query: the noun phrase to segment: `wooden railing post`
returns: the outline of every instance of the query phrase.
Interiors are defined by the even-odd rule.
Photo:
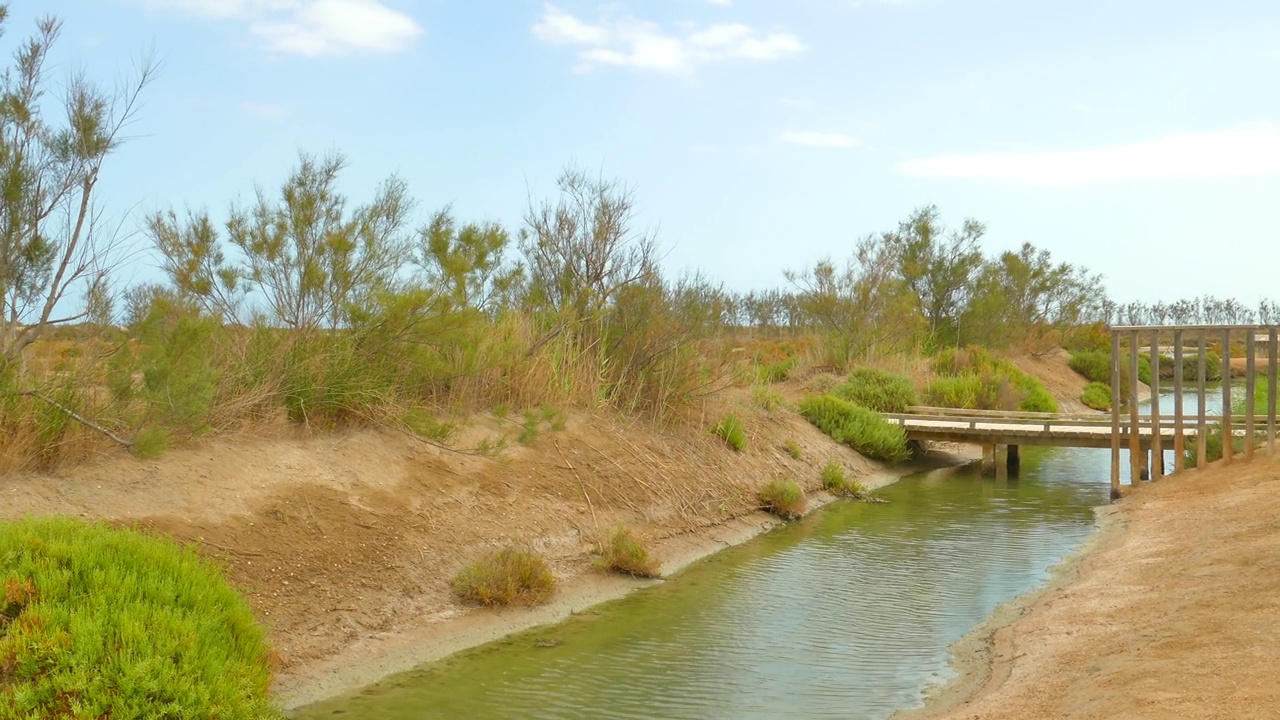
[[[1255,417],[1254,398],[1256,391],[1256,381],[1255,377],[1256,367],[1255,355],[1256,333],[1251,328],[1247,331],[1246,346],[1246,397],[1245,404],[1245,461],[1251,461],[1254,455],[1255,435]]]
[[[1131,486],[1136,486],[1140,483],[1142,467],[1144,463],[1140,432],[1139,401],[1138,387],[1139,383],[1139,330],[1131,330],[1129,336],[1130,383],[1129,404],[1130,413],[1129,432],[1129,445],[1131,478],[1130,482]]]
[[[1120,458],[1121,454],[1120,429],[1121,381],[1120,334],[1117,330],[1111,330],[1111,415],[1112,425],[1111,448],[1111,500],[1120,498]]]
[[[1174,334],[1174,457],[1173,473],[1180,473],[1184,467],[1185,440],[1184,435],[1183,374],[1184,361],[1182,344],[1183,340],[1183,333],[1182,329],[1175,329]]]
[[[1277,386],[1280,379],[1280,368],[1278,368],[1278,357],[1280,350],[1277,345],[1278,341],[1278,327],[1272,326],[1268,334],[1268,361],[1269,365],[1268,374],[1268,440],[1268,457],[1275,457],[1277,453]]]
[[[1206,360],[1207,330],[1201,329],[1199,333],[1198,344],[1198,414],[1196,446],[1197,458],[1197,468],[1202,469],[1207,465],[1207,428],[1206,411],[1207,397],[1206,393],[1207,375]]]
[[[1231,332],[1229,328],[1224,328],[1222,332],[1221,362],[1222,366],[1222,395],[1223,399],[1222,422],[1223,445],[1222,452],[1222,460],[1224,465],[1230,465],[1234,451],[1234,431],[1232,426],[1230,349],[1230,338]]]
[[[1160,387],[1160,334],[1157,329],[1153,334],[1151,342],[1150,358],[1151,376],[1151,418],[1152,426],[1150,479],[1155,480],[1161,478],[1164,474],[1163,442],[1161,430],[1161,419],[1159,391]]]

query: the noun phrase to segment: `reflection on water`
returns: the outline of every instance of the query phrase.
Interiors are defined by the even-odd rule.
[[[609,604],[557,626],[537,630],[457,655],[342,699],[304,708],[297,717],[414,718],[884,718],[894,710],[919,704],[924,686],[950,676],[946,648],[1005,602],[1045,581],[1048,568],[1078,547],[1093,529],[1093,507],[1107,502],[1109,451],[1024,448],[1021,479],[1000,482],[958,470],[917,475],[879,492],[888,504],[838,503],[806,519],[694,565],[675,580]]]

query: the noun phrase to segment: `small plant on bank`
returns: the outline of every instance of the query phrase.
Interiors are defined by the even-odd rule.
[[[1111,400],[1112,390],[1108,385],[1096,382],[1090,382],[1081,394],[1081,402],[1091,409],[1105,411],[1111,409]]]
[[[821,477],[824,489],[833,495],[844,497],[863,498],[868,494],[865,487],[848,477],[845,468],[835,461],[830,461],[822,468]]]
[[[803,490],[795,480],[791,479],[784,480],[776,479],[767,484],[760,490],[759,497],[762,506],[771,513],[785,520],[792,520],[800,518],[807,507],[807,499]]]
[[[746,445],[745,427],[740,419],[735,415],[731,413],[724,418],[713,428],[712,433],[726,442],[734,451],[742,451]]]
[[[786,440],[783,446],[788,455],[794,459],[799,460],[803,458],[803,451],[798,442],[793,437]]]
[[[554,590],[556,581],[543,558],[530,550],[516,547],[507,547],[488,554],[466,566],[453,579],[453,586],[458,595],[466,601],[488,606],[517,604],[538,605],[547,601]]]
[[[786,403],[781,394],[764,386],[757,385],[752,388],[753,399],[757,407],[771,413],[786,407]]]
[[[654,578],[660,576],[658,565],[650,555],[647,549],[634,535],[630,529],[620,524],[606,540],[600,543],[599,549],[600,557],[597,561],[597,565],[600,569],[639,577]]]
[[[220,569],[193,550],[161,537],[63,518],[35,518],[0,523],[0,718],[131,718],[154,717],[217,718],[281,718],[269,696],[274,657],[248,605],[225,579]]]

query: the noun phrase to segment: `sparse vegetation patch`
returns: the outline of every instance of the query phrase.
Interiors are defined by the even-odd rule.
[[[619,525],[599,546],[600,556],[597,563],[601,569],[639,577],[660,577],[658,563],[653,559],[644,545],[629,528]]]
[[[485,555],[465,567],[453,578],[453,587],[460,597],[466,601],[486,606],[519,604],[536,605],[546,602],[553,592],[556,584],[555,578],[542,557],[528,548],[506,547]]]
[[[766,484],[760,491],[759,496],[761,504],[766,510],[785,520],[792,520],[800,518],[807,507],[807,499],[803,490],[794,479],[775,479]]]

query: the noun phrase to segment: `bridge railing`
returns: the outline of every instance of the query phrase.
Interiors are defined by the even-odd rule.
[[[1121,435],[1128,434],[1132,485],[1138,484],[1148,463],[1138,433],[1124,432],[1125,427],[1141,426],[1143,418],[1139,409],[1139,350],[1147,349],[1150,359],[1151,381],[1151,407],[1149,423],[1163,427],[1160,367],[1166,340],[1172,351],[1174,473],[1183,470],[1187,421],[1194,420],[1197,467],[1204,467],[1207,462],[1207,437],[1211,425],[1232,428],[1231,436],[1237,436],[1236,427],[1243,426],[1245,460],[1251,460],[1258,445],[1260,420],[1265,422],[1265,443],[1268,455],[1277,454],[1277,395],[1280,342],[1280,325],[1179,325],[1175,326],[1112,326],[1111,331],[1111,387],[1112,391],[1111,476],[1112,497],[1120,497]],[[1223,408],[1220,416],[1210,416],[1206,413],[1208,348],[1214,343],[1218,344],[1221,366],[1221,393]],[[1233,418],[1233,381],[1232,348],[1241,343],[1244,361],[1243,375],[1246,401],[1243,423]],[[1184,377],[1188,347],[1194,351],[1196,371],[1197,411],[1190,417],[1183,411]],[[1264,346],[1268,392],[1260,419],[1255,403],[1260,343]],[[1150,478],[1155,479],[1164,474],[1162,433],[1153,433],[1151,440]],[[1121,421],[1122,381],[1121,344],[1128,344],[1128,424]],[[1235,455],[1233,441],[1224,438],[1222,462],[1230,465]]]

